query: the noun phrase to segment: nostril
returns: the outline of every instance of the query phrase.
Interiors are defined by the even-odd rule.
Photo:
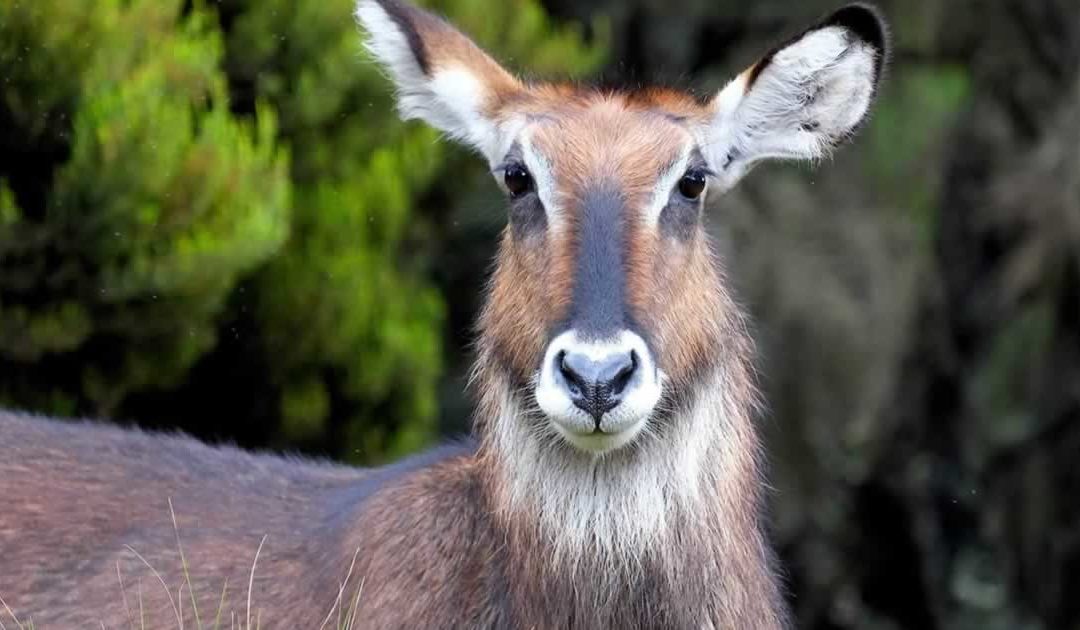
[[[620,396],[630,382],[637,369],[638,363],[637,353],[633,351],[630,354],[630,361],[626,363],[619,369],[611,383],[611,391],[614,396]]]
[[[585,385],[582,381],[582,377],[567,363],[566,359],[567,353],[564,351],[558,353],[556,360],[559,370],[566,382],[570,393],[574,396],[581,396],[585,389]]]
[[[558,370],[557,377],[574,405],[590,414],[598,424],[603,415],[620,404],[622,398],[632,382],[639,365],[639,356],[634,352],[616,352],[597,357],[581,352],[570,351],[558,352],[555,358]]]

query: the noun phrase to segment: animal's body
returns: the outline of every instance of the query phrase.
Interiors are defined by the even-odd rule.
[[[520,82],[443,20],[395,0],[361,0],[357,11],[373,54],[397,84],[402,115],[422,119],[479,151],[508,192],[510,213],[479,327],[475,441],[434,451],[384,469],[364,470],[205,446],[185,437],[156,435],[86,423],[0,414],[0,594],[15,613],[43,628],[139,626],[140,608],[150,628],[177,624],[178,608],[193,628],[193,597],[205,626],[220,607],[246,622],[250,592],[252,621],[266,627],[331,627],[352,610],[353,628],[785,628],[788,623],[780,579],[767,540],[762,512],[764,474],[756,430],[750,341],[703,227],[705,191],[728,189],[763,158],[819,158],[853,132],[868,112],[886,56],[884,26],[874,12],[860,5],[844,8],[754,64],[710,100],[662,89],[620,91]]]

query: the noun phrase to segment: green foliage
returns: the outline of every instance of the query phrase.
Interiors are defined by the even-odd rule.
[[[218,68],[224,48],[212,14],[198,7],[181,17],[182,1],[147,0],[71,3],[58,0],[4,3],[0,8],[0,73],[12,79],[3,86],[0,114],[17,135],[0,174],[16,174],[0,192],[0,351],[5,371],[25,378],[4,378],[4,396],[11,402],[38,402],[36,381],[25,377],[37,368],[52,378],[38,380],[65,391],[64,398],[97,412],[111,412],[132,390],[177,383],[197,358],[214,345],[215,320],[237,279],[273,255],[284,244],[288,230],[289,186],[285,154],[275,145],[276,117],[268,110],[248,122],[230,114],[225,76]],[[46,148],[53,152],[48,158],[35,160]]]
[[[479,160],[440,141],[435,131],[396,119],[390,86],[376,66],[365,58],[352,14],[354,0],[221,0],[210,11],[202,1],[182,13],[185,2],[148,0],[71,3],[64,0],[17,0],[0,5],[0,75],[5,76],[1,117],[18,131],[18,152],[42,156],[31,171],[0,157],[0,387],[8,403],[60,413],[78,411],[162,419],[198,431],[205,426],[184,417],[222,403],[237,425],[258,426],[259,438],[325,447],[363,461],[416,449],[434,434],[446,302],[431,280],[441,207],[424,207],[424,200],[461,197],[482,167]],[[575,30],[554,27],[536,0],[449,1],[430,3],[495,53],[535,72],[578,75],[601,63],[603,45],[587,46]]]
[[[928,168],[937,166],[929,158],[940,152],[944,138],[970,97],[970,77],[964,68],[945,64],[911,65],[896,69],[890,76],[882,98],[876,105],[870,130],[871,154],[867,163],[868,173],[900,207],[905,208],[913,225],[919,232],[921,245],[928,247],[933,242],[938,190],[941,184],[940,169]]]
[[[362,56],[362,41],[350,19],[353,0],[312,1],[262,0],[228,3],[223,10],[234,15],[228,38],[228,69],[234,84],[249,87],[251,97],[271,103],[280,113],[282,141],[291,148],[294,191],[292,238],[284,250],[253,278],[255,323],[261,343],[260,355],[248,363],[267,367],[266,381],[278,388],[284,436],[292,442],[323,439],[337,430],[354,459],[368,460],[413,451],[433,435],[437,413],[436,386],[441,373],[444,300],[430,280],[432,240],[440,237],[428,219],[442,209],[419,207],[441,187],[449,195],[458,195],[456,173],[475,159],[444,145],[433,131],[419,124],[403,124],[396,117],[389,85],[376,65]],[[487,2],[480,12],[474,2],[433,2],[433,6],[501,57],[521,60],[532,69],[588,71],[601,60],[599,48],[585,48],[578,33],[554,29],[536,1]]]

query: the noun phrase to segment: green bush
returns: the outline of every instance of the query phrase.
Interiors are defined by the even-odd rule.
[[[349,0],[221,0],[211,12],[203,2],[181,14],[183,2],[154,0],[71,3],[64,0],[13,0],[0,7],[0,74],[6,77],[0,120],[16,129],[16,142],[0,160],[0,393],[6,403],[58,413],[77,412],[163,420],[202,432],[326,448],[358,460],[373,460],[415,449],[434,434],[446,302],[431,279],[433,245],[446,236],[432,219],[443,210],[424,200],[460,198],[483,165],[421,125],[397,121],[387,80],[363,55]],[[602,45],[584,45],[580,32],[553,27],[536,0],[449,0],[430,3],[499,56],[531,71],[579,74],[602,62]],[[38,156],[24,163],[13,155]]]
[[[224,45],[212,14],[198,8],[181,17],[179,0],[105,0],[93,3],[35,0],[0,4],[0,112],[6,139],[0,166],[0,355],[3,359],[2,393],[6,402],[66,412],[85,409],[109,414],[134,390],[180,384],[189,367],[215,344],[215,321],[238,279],[272,257],[287,240],[290,188],[286,155],[276,144],[276,115],[267,108],[248,121],[230,114],[226,77],[220,68]]]
[[[284,251],[254,277],[255,321],[262,343],[262,356],[248,363],[267,367],[266,380],[280,388],[280,413],[287,438],[292,442],[325,436],[337,424],[351,455],[362,460],[414,450],[434,434],[445,302],[430,279],[430,242],[441,237],[430,223],[420,203],[441,186],[454,196],[460,178],[446,176],[474,159],[439,142],[435,133],[420,124],[403,124],[396,117],[389,86],[378,67],[361,56],[361,40],[350,18],[353,1],[252,0],[225,7],[235,15],[228,39],[228,70],[235,84],[251,87],[247,98],[266,99],[280,111],[282,137],[291,149],[295,195],[292,238]],[[534,1],[452,1],[429,3],[499,54],[547,71],[589,69],[601,61],[599,52],[583,46],[577,33],[555,30]]]

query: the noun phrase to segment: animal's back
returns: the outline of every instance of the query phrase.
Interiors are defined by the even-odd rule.
[[[126,626],[142,612],[148,628],[177,623],[175,610],[155,572],[159,573],[187,621],[193,621],[190,589],[194,588],[202,621],[215,617],[225,588],[224,618],[246,617],[249,579],[260,543],[265,535],[251,591],[253,612],[274,603],[276,619],[263,619],[263,627],[319,625],[312,617],[328,614],[351,561],[339,538],[370,472],[323,463],[247,453],[233,447],[210,447],[186,437],[120,429],[90,422],[62,422],[0,411],[0,596],[23,622],[31,618],[38,627]],[[181,548],[188,567],[191,587],[182,571]]]

